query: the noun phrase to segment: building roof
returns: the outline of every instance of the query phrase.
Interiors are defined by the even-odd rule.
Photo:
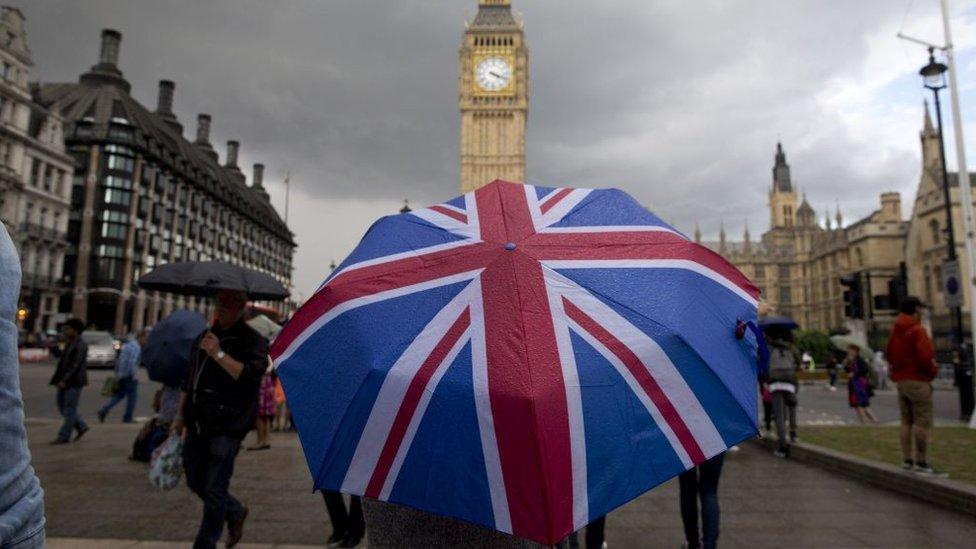
[[[219,165],[215,154],[206,154],[205,149],[188,141],[162,116],[150,111],[129,95],[130,85],[114,64],[101,62],[80,77],[79,82],[42,84],[34,87],[34,99],[43,107],[59,111],[65,121],[65,135],[68,142],[113,142],[139,150],[145,157],[154,159],[167,169],[213,195],[245,217],[293,245],[293,234],[267,199],[267,195],[248,187],[240,171]],[[110,134],[110,129],[123,126],[132,130],[131,140],[126,140]],[[79,134],[78,126],[85,126],[89,131]]]
[[[511,11],[510,6],[507,2],[503,4],[493,5],[487,5],[483,3],[479,6],[478,12],[474,19],[470,25],[468,30],[486,30],[490,31],[507,30],[519,30],[519,26]]]

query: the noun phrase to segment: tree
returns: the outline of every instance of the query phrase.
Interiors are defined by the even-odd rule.
[[[825,363],[832,350],[832,345],[827,332],[819,330],[797,330],[794,334],[795,345],[799,351],[810,353],[816,363]]]

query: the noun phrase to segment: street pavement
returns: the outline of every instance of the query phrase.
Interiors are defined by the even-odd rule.
[[[720,488],[722,511],[721,546],[734,548],[795,547],[961,547],[976,537],[976,520],[798,463],[777,459],[748,443],[727,458]],[[186,547],[195,533],[202,505],[182,484],[170,492],[157,491],[149,484],[146,465],[126,460],[138,426],[115,423],[98,424],[79,442],[61,446],[47,444],[55,436],[57,420],[40,418],[27,420],[34,466],[44,486],[50,547],[86,549],[96,547]],[[270,451],[240,452],[231,490],[252,509],[243,540],[255,547],[286,544],[321,545],[331,531],[320,495],[312,492],[309,473],[294,433],[274,433]],[[678,548],[683,542],[676,482],[672,481],[654,489],[609,515],[607,527],[608,547],[641,548]]]
[[[839,380],[835,391],[830,391],[827,382],[820,382],[802,385],[798,394],[798,422],[802,425],[849,425],[858,423],[856,413],[849,406],[847,386],[845,382]],[[938,388],[933,395],[935,421],[939,424],[952,425],[959,424],[959,403],[958,392],[953,388]],[[878,390],[871,401],[871,409],[882,424],[897,424],[900,419],[896,393],[893,384],[889,383],[886,390]]]

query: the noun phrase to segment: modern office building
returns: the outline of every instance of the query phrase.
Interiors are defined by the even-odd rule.
[[[113,30],[102,31],[99,61],[75,82],[44,84],[35,89],[35,100],[49,110],[60,114],[65,122],[65,143],[76,164],[71,187],[71,213],[68,225],[69,252],[64,263],[68,290],[63,308],[101,328],[120,334],[153,324],[175,308],[206,308],[203,300],[139,290],[134,282],[143,274],[167,262],[190,260],[219,260],[240,264],[268,273],[290,288],[295,238],[272,206],[262,183],[263,165],[255,165],[251,186],[237,165],[239,142],[229,141],[222,164],[210,142],[211,116],[200,113],[193,142],[185,138],[183,126],[172,111],[175,84],[165,79],[159,82],[156,110],[147,109],[130,95],[131,87],[118,66],[121,34]]]

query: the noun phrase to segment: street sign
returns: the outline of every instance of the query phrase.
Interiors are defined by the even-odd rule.
[[[963,303],[960,267],[958,261],[946,261],[942,266],[942,287],[945,298],[945,303],[948,308],[961,307]]]

